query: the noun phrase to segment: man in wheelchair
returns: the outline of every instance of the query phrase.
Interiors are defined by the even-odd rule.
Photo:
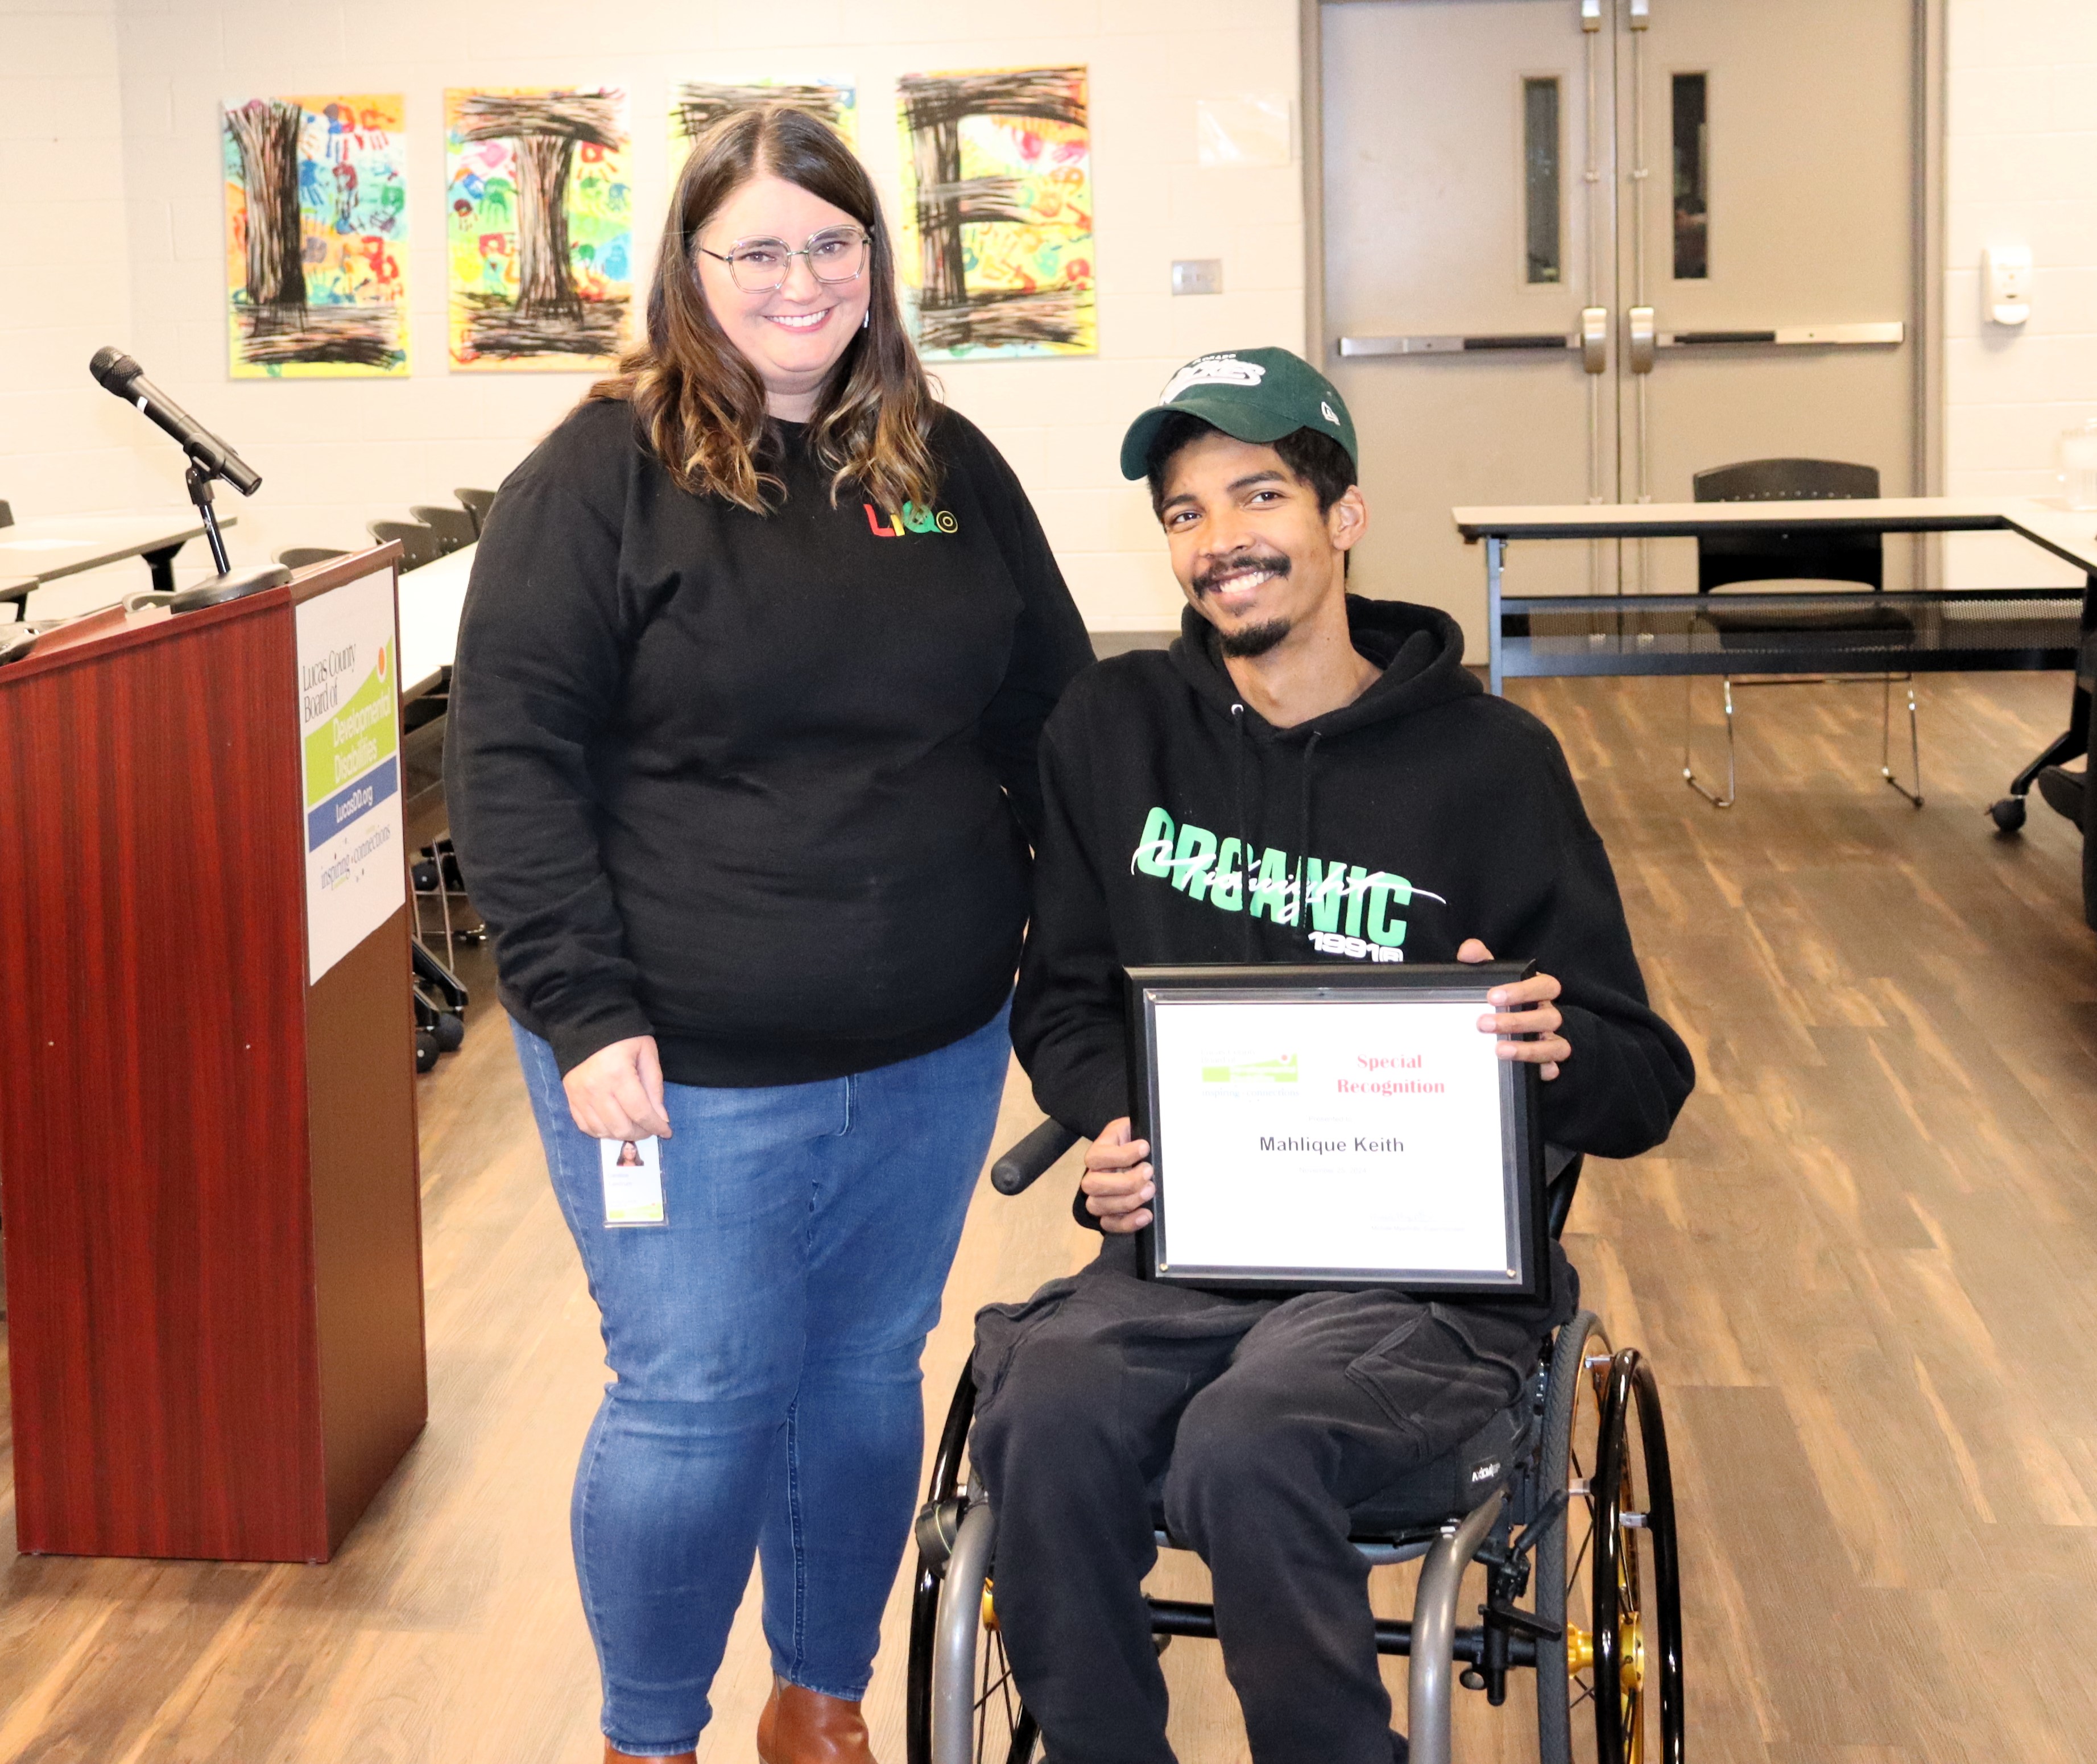
[[[1539,1066],[1545,1136],[1556,1148],[1626,1158],[1663,1140],[1694,1079],[1685,1045],[1649,1006],[1609,864],[1552,733],[1464,670],[1460,628],[1440,611],[1346,594],[1346,559],[1368,527],[1351,422],[1337,390],[1287,351],[1258,349],[1203,357],[1180,370],[1123,441],[1124,474],[1147,479],[1188,607],[1173,648],[1110,659],[1075,683],[1043,736],[1047,825],[1037,859],[1035,908],[1013,1016],[1013,1041],[1043,1107],[1091,1144],[1076,1210],[1105,1237],[1086,1270],[978,1316],[974,1457],[998,1517],[993,1570],[999,1623],[1018,1684],[1055,1764],[1167,1764],[1167,1692],[1140,1584],[1155,1559],[1154,1497],[1171,1536],[1200,1553],[1213,1574],[1216,1627],[1258,1764],[1386,1764],[1404,1753],[1379,1670],[1364,1560],[1350,1543],[1349,1510],[1463,1442],[1516,1402],[1550,1329],[1575,1311],[1578,1280],[1554,1242],[1547,1293],[1534,1302],[1421,1302],[1390,1291],[1314,1292],[1281,1300],[1215,1294],[1138,1279],[1132,1235],[1150,1220],[1149,1148],[1130,1136],[1122,970],[1135,964],[1534,959],[1535,977],[1497,991],[1479,1025],[1506,1057]]]

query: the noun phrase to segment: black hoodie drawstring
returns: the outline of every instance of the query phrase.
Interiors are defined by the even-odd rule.
[[[1312,766],[1322,731],[1313,731],[1306,741],[1303,750],[1299,803],[1298,851],[1298,928],[1307,929],[1308,919],[1307,875],[1311,847]]]
[[[1234,731],[1233,756],[1235,820],[1241,850],[1240,900],[1242,914],[1241,961],[1249,965],[1254,959],[1254,935],[1251,917],[1253,873],[1246,801],[1246,707],[1242,702],[1233,702],[1230,714]]]

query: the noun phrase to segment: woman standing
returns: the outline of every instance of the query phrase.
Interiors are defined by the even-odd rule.
[[[676,189],[649,304],[649,336],[505,483],[479,550],[461,633],[448,738],[452,829],[471,891],[493,930],[499,974],[556,1191],[583,1258],[615,1377],[584,1443],[571,1513],[579,1581],[603,1678],[606,1757],[690,1757],[754,1555],[777,1683],[757,1736],[765,1764],[869,1759],[860,1699],[913,1507],[922,1440],[918,1362],[993,1126],[1009,1053],[1005,1011],[1027,908],[1037,730],[1090,648],[1044,538],[1013,473],[977,429],[937,403],[899,319],[891,240],[865,169],[820,121],[774,107],[728,117],[694,147]],[[607,1226],[612,1188],[628,1219],[637,1174],[603,1152],[660,1135],[660,1223]]]

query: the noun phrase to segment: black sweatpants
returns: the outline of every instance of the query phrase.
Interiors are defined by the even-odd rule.
[[[1099,1258],[1076,1276],[1049,1283],[1027,1302],[979,1311],[974,1366],[979,1397],[972,1452],[998,1514],[994,1575],[1001,1630],[1022,1695],[1042,1725],[1049,1764],[1170,1764],[1166,1692],[1140,1584],[1156,1559],[1148,1487],[1162,1470],[1167,1529],[1209,1565],[1226,1670],[1241,1701],[1256,1764],[1391,1764],[1390,1703],[1378,1670],[1364,1560],[1348,1542],[1348,1508],[1457,1445],[1513,1401],[1552,1324],[1572,1311],[1575,1283],[1554,1245],[1555,1304],[1451,1306],[1381,1292],[1319,1293],[1276,1302],[1214,1294],[1137,1279],[1133,1239],[1109,1237]]]

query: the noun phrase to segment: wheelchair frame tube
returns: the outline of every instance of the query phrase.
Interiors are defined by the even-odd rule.
[[[989,1572],[995,1534],[993,1510],[987,1499],[974,1499],[965,1512],[941,1583],[933,1653],[931,1727],[931,1764],[974,1764],[976,1646],[980,1624],[983,1587]]]
[[[1411,1764],[1451,1764],[1451,1733],[1456,1604],[1464,1570],[1490,1532],[1506,1499],[1501,1486],[1471,1512],[1455,1530],[1438,1540],[1424,1560],[1418,1582],[1412,1621],[1408,1680],[1408,1735]]]

